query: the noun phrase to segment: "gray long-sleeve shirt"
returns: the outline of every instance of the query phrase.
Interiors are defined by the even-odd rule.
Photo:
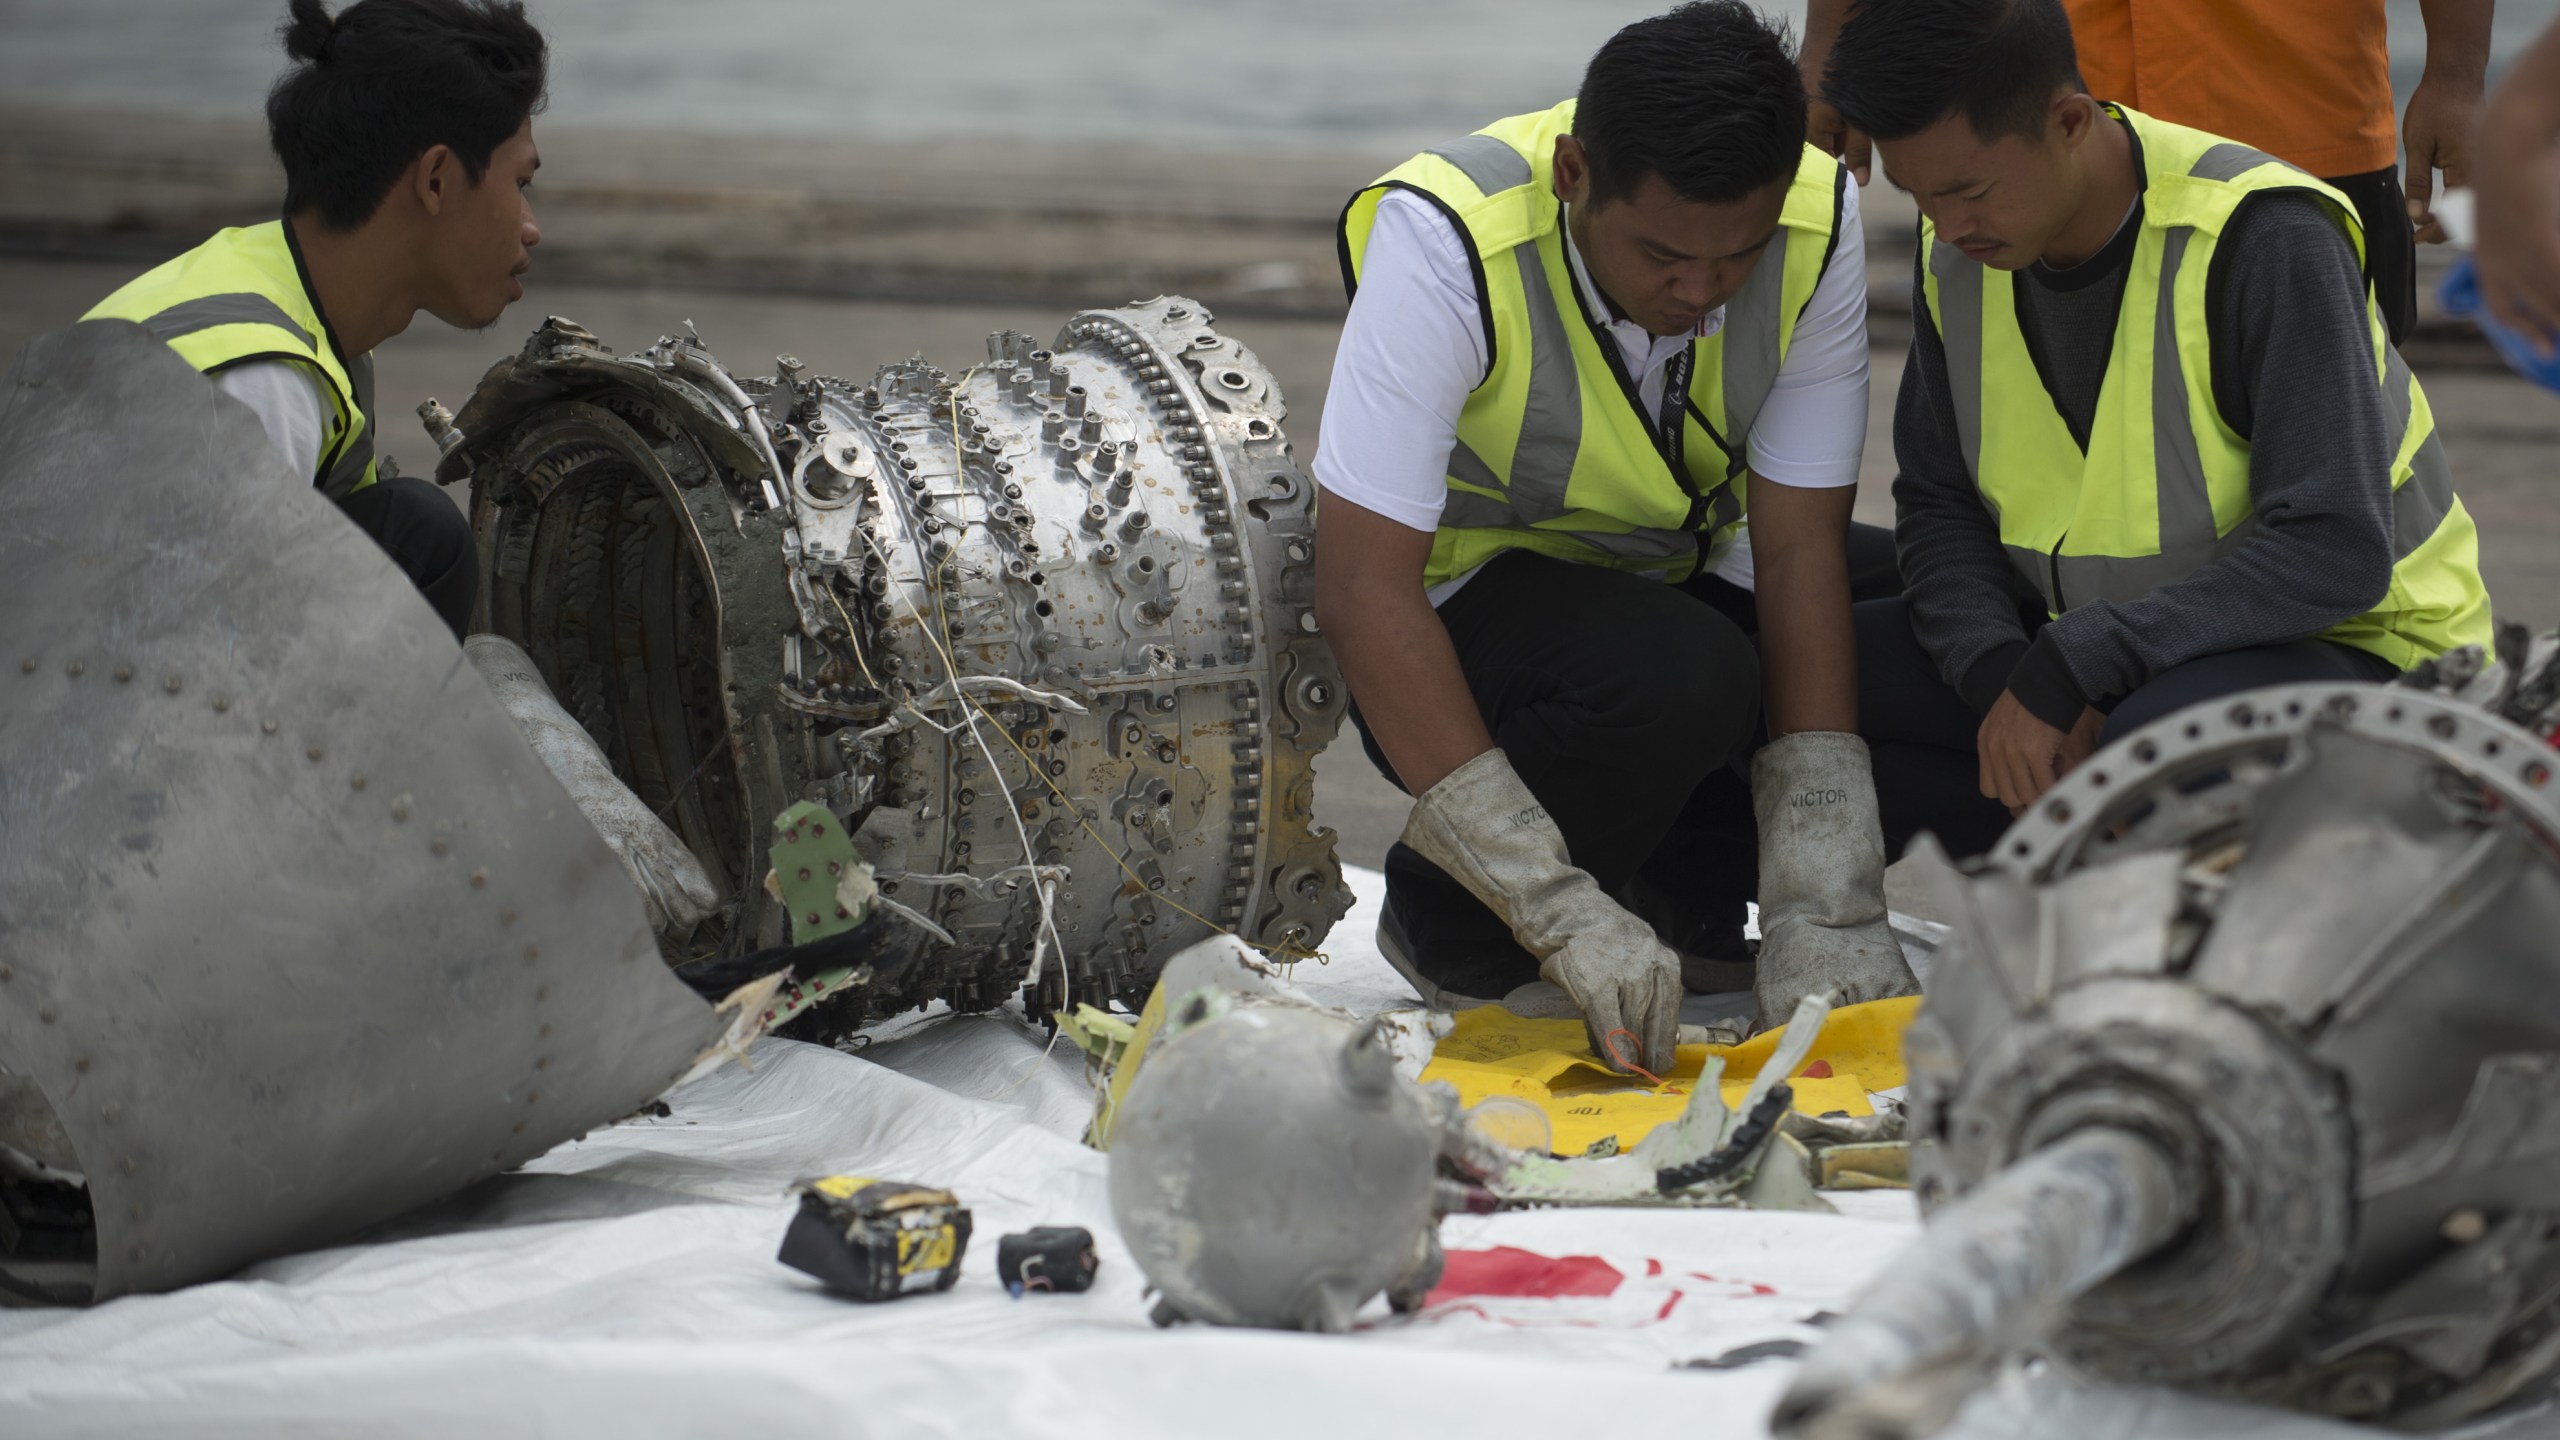
[[[2222,234],[2209,278],[2214,398],[2228,425],[2251,445],[2250,494],[2258,525],[2230,554],[2131,603],[2089,602],[2034,630],[2041,606],[2012,565],[1961,454],[1942,342],[1915,290],[1915,332],[1895,414],[1897,540],[1915,634],[1947,680],[1981,713],[2007,688],[2045,722],[2067,729],[2087,703],[2106,707],[2166,669],[2204,655],[2309,637],[2369,609],[2386,594],[2393,564],[2390,427],[2372,357],[2362,278],[2351,242],[2326,204],[2299,192],[2269,192],[2246,201]],[[2083,444],[2103,383],[2140,215],[2139,207],[2113,241],[2093,259],[2065,272],[2034,265],[2015,278],[2022,326],[2046,388]]]

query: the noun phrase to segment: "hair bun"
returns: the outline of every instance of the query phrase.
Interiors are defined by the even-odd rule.
[[[288,18],[282,29],[284,46],[291,59],[316,64],[327,61],[337,37],[336,22],[321,0],[289,0]]]

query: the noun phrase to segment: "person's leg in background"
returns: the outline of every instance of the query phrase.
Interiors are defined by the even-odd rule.
[[[1716,610],[1658,581],[1514,551],[1490,563],[1439,609],[1477,702],[1497,745],[1564,834],[1571,860],[1615,895],[1658,847],[1699,783],[1748,744],[1759,714],[1758,659],[1740,630]],[[1535,959],[1513,941],[1507,926],[1452,878],[1400,843],[1386,857],[1390,917],[1418,968],[1443,988],[1463,997],[1496,998],[1538,978]],[[1363,746],[1388,779],[1397,779],[1363,725]]]
[[[2185,708],[2267,686],[2336,682],[2387,683],[2399,673],[2394,665],[2368,652],[2321,639],[2306,639],[2279,645],[2250,648],[2202,657],[2168,669],[2118,703],[2108,715],[2101,742],[2110,744],[2132,731]]]
[[[383,478],[339,500],[340,509],[387,553],[459,640],[465,634],[476,601],[478,584],[478,548],[469,521],[443,491],[419,477],[401,475]]]
[[[1986,852],[2011,822],[2006,807],[1981,793],[1976,738],[1982,719],[1944,679],[1911,630],[1906,602],[1898,598],[1862,602],[1853,608],[1859,663],[1860,728],[1870,747],[1888,859],[1899,859],[1915,834],[1932,832],[1951,855],[1962,858]]]

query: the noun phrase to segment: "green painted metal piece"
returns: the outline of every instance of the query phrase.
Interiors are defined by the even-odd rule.
[[[850,931],[868,917],[871,890],[867,870],[859,859],[844,825],[822,805],[804,800],[783,811],[774,821],[774,839],[770,850],[773,886],[788,909],[793,943],[801,944]],[[844,882],[853,876],[862,877],[850,888]]]

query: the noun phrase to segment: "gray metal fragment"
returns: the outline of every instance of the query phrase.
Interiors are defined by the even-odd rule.
[[[2166,718],[2094,756],[2026,814],[1973,876],[1939,865],[1935,884],[1955,923],[1926,1007],[1907,1037],[1916,1187],[1933,1220],[1921,1245],[1882,1279],[1808,1365],[1778,1415],[1782,1434],[1926,1435],[2006,1346],[2030,1345],[2107,1379],[2174,1383],[2343,1418],[2437,1427],[2498,1406],[2560,1370],[2560,914],[2560,761],[2538,736],[2460,700],[2403,687],[2305,686],[2256,692]],[[2096,1143],[2147,1156],[2093,1181],[2078,1210],[2018,1205],[2019,1188]],[[2003,1271],[1999,1257],[2050,1242],[2076,1262]]]
[[[0,1200],[70,1218],[64,1225],[5,1226],[0,1291],[76,1303],[205,1281],[277,1251],[315,1246],[512,1166],[646,1103],[719,1033],[712,1011],[665,972],[624,874],[406,580],[328,501],[278,463],[257,420],[137,326],[97,321],[38,339],[0,383],[0,902]],[[82,1183],[44,1182],[10,1154]]]
[[[1403,1309],[1417,1303],[1441,1270],[1433,1187],[1440,1131],[1412,1085],[1398,1076],[1376,1021],[1357,1028],[1325,1013],[1212,986],[1169,998],[1169,1013],[1113,1121],[1109,1182],[1114,1218],[1136,1261],[1161,1296],[1160,1319],[1336,1333],[1349,1329],[1356,1310],[1383,1290]]]

